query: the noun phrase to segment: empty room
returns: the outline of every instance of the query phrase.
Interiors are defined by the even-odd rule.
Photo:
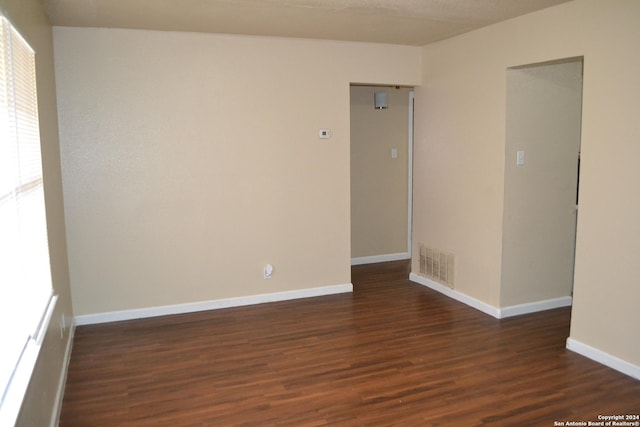
[[[0,129],[2,133],[0,210],[1,288],[0,426],[401,426],[494,425],[501,426],[640,425],[640,191],[640,83],[640,3],[636,0],[458,0],[0,0]]]

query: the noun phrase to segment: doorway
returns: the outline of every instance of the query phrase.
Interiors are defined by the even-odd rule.
[[[572,58],[563,60],[507,69],[507,92],[502,256],[501,287],[501,308],[526,304],[540,305],[540,309],[552,308],[571,304],[575,250],[577,210],[576,201],[581,132],[583,58]]]
[[[412,171],[413,125],[413,90],[409,87],[352,85],[350,89],[351,153],[351,251],[352,265],[409,259],[411,255]],[[386,103],[377,109],[375,103],[376,93],[379,101],[383,99]]]

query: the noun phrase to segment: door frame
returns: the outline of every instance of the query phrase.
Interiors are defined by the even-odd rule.
[[[408,132],[407,157],[408,161],[407,194],[407,200],[408,204],[407,209],[407,249],[408,259],[411,259],[412,255],[412,245],[413,193],[413,158],[414,136],[414,105],[415,95],[414,90],[409,91],[408,110]]]
[[[415,100],[414,88],[412,88],[408,95],[408,118],[407,123],[408,129],[407,152],[407,237],[407,243],[405,252],[389,254],[351,258],[351,265],[359,265],[383,262],[405,260],[410,260],[412,256],[412,234],[413,212],[413,158],[414,136],[414,98]],[[380,87],[394,87],[389,85],[384,85]]]

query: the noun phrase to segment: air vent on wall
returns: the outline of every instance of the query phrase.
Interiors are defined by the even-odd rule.
[[[455,256],[450,253],[443,252],[437,249],[427,247],[420,243],[420,259],[419,274],[428,278],[435,280],[454,289]]]

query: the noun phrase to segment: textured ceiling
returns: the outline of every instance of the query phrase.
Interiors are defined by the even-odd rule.
[[[220,33],[327,39],[414,45],[419,46],[504,20],[568,1],[564,0],[42,0],[53,26],[70,26],[121,28]]]

